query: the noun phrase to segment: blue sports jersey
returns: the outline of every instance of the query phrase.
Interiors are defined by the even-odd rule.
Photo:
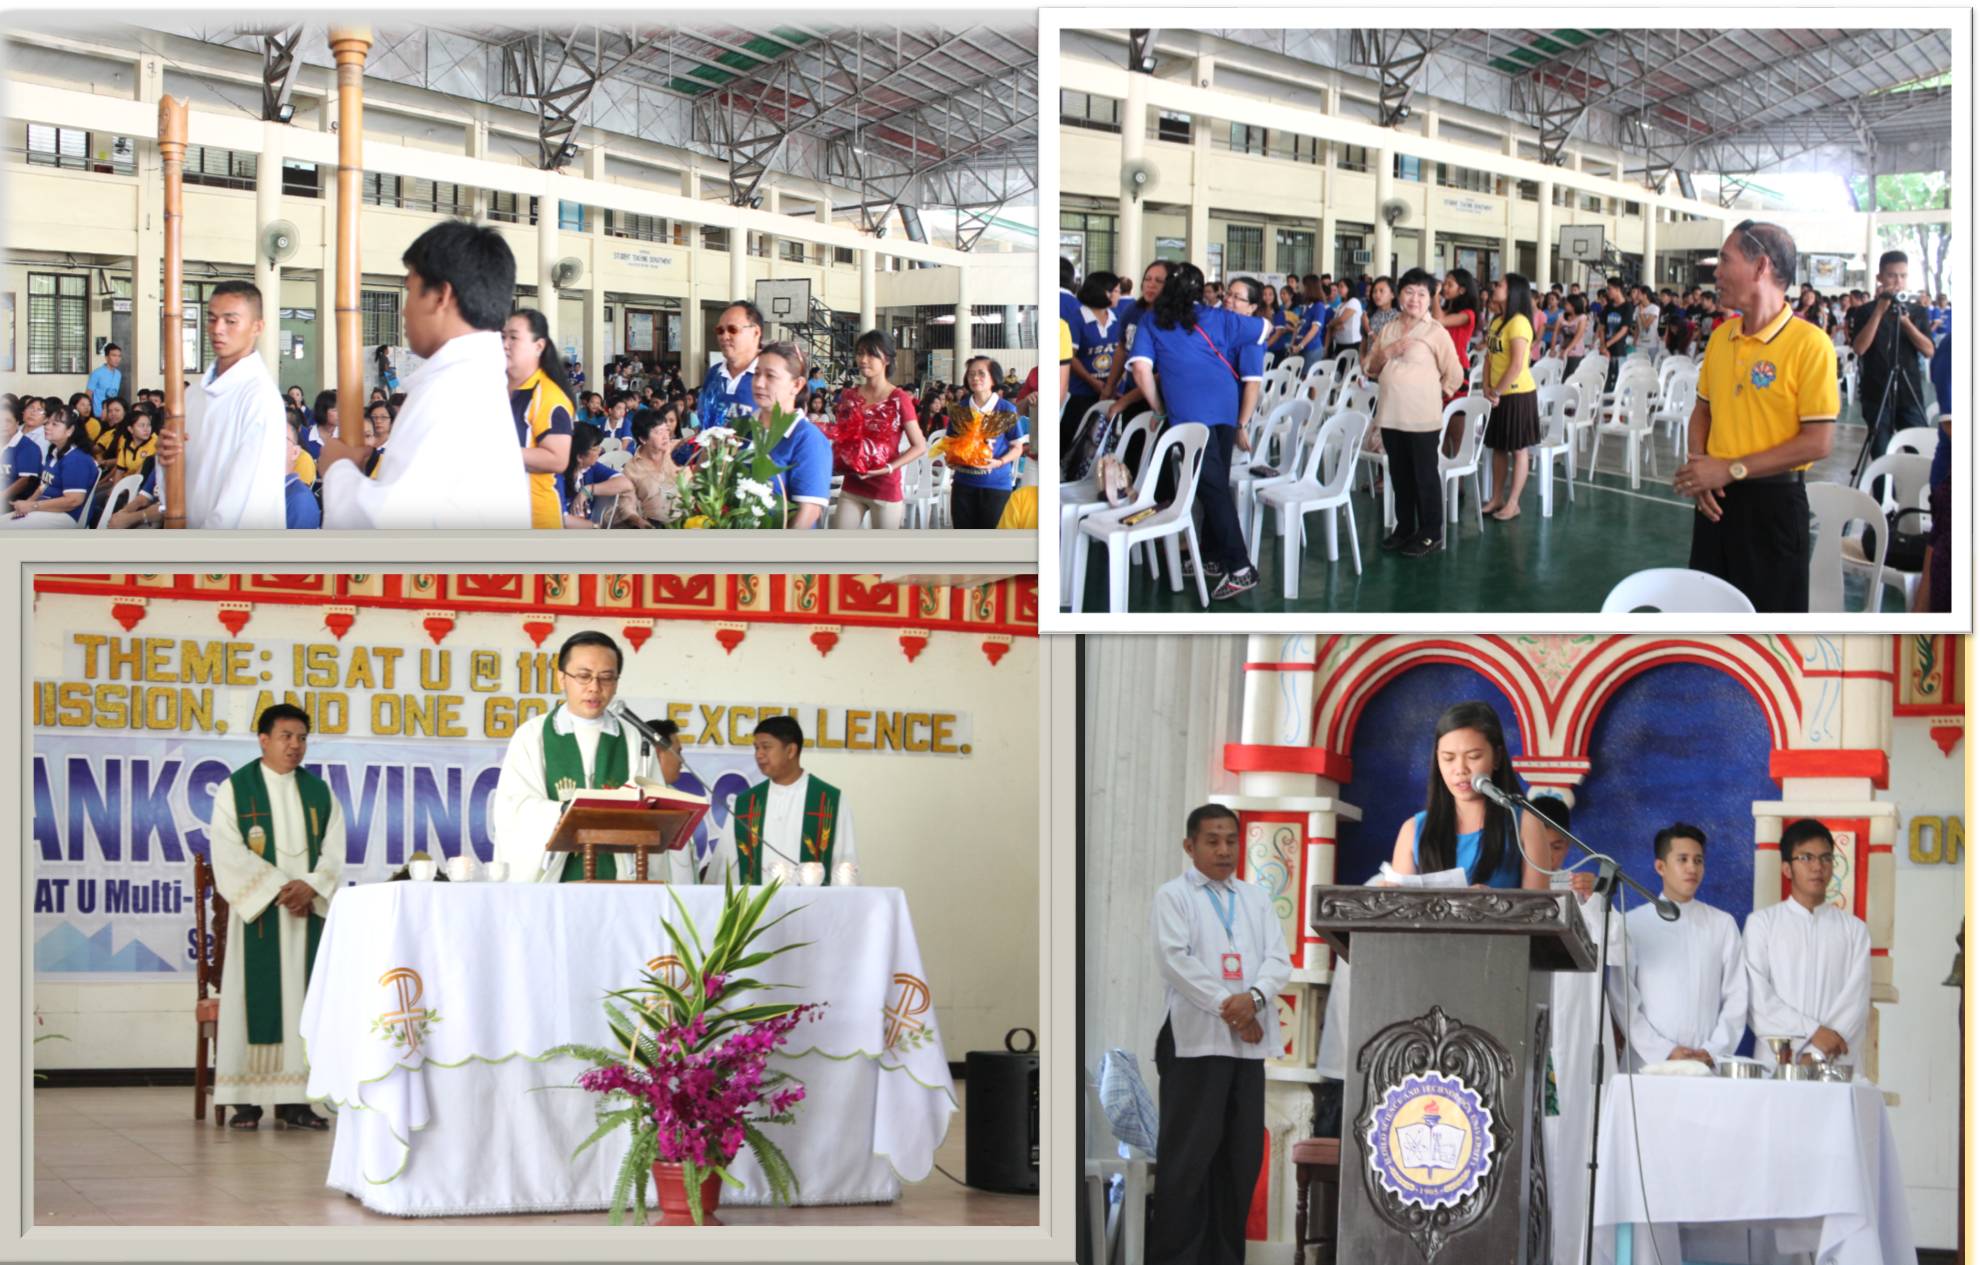
[[[39,477],[43,471],[43,456],[39,445],[29,436],[23,434],[0,455],[3,466],[5,481],[9,484],[23,477]]]
[[[1248,344],[1262,347],[1271,329],[1263,318],[1199,306],[1196,311],[1197,327],[1164,330],[1151,318],[1144,322],[1129,360],[1148,360],[1160,377],[1160,392],[1171,424],[1200,423],[1216,426],[1237,425],[1244,348]]]
[[[80,520],[88,493],[98,480],[100,472],[94,460],[82,450],[72,447],[67,453],[52,461],[48,478],[44,486],[42,499],[47,500],[71,493],[83,493],[83,499],[65,512],[73,519]]]
[[[833,462],[831,444],[824,434],[806,418],[800,418],[772,450],[769,456],[785,470],[774,478],[773,486],[783,489],[791,503],[809,503],[824,507],[829,505]]]
[[[709,369],[696,398],[696,411],[701,427],[729,426],[733,428],[738,420],[756,414],[756,404],[753,392],[754,361],[751,366],[733,380],[728,378],[725,365],[718,363]]]
[[[289,529],[315,529],[321,526],[321,509],[309,488],[294,472],[287,474],[284,486],[286,525]]]

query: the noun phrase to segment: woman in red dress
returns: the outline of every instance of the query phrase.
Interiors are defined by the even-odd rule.
[[[831,432],[835,474],[845,476],[830,525],[834,528],[859,528],[869,514],[873,528],[899,528],[903,518],[903,482],[899,471],[925,454],[929,446],[917,422],[915,404],[909,393],[891,384],[889,376],[897,355],[892,338],[882,329],[863,333],[854,346],[855,363],[863,381],[839,396]]]

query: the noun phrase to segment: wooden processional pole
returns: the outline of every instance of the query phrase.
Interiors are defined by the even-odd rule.
[[[164,95],[159,102],[158,137],[164,172],[164,212],[162,338],[165,408],[164,430],[185,441],[183,234],[183,162],[188,140],[188,102]],[[164,469],[165,529],[185,529],[185,473],[188,454],[182,446],[180,458]]]
[[[364,402],[360,309],[361,263],[359,248],[360,195],[362,174],[363,102],[362,78],[372,35],[369,27],[334,26],[327,33],[337,69],[339,154],[336,213],[335,312],[338,362],[337,379],[340,441],[359,448],[364,445]]]

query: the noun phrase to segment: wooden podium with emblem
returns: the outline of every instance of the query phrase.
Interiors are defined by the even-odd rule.
[[[1548,1265],[1550,1237],[1548,1184],[1542,1140],[1549,1044],[1549,972],[1594,970],[1598,953],[1569,891],[1315,886],[1310,904],[1312,929],[1353,966],[1340,1161],[1338,1259],[1364,1265],[1433,1265],[1440,1261]],[[1586,1181],[1585,1173],[1557,1175],[1556,1181]]]
[[[632,854],[635,876],[629,882],[665,883],[648,877],[649,856],[687,846],[709,806],[705,798],[671,790],[654,794],[642,786],[606,791],[587,789],[575,793],[546,847],[548,852],[582,854],[583,882],[600,882],[595,873],[599,853]]]

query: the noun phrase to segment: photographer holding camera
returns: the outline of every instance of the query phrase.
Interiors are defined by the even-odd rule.
[[[1935,349],[1929,333],[1930,313],[1905,292],[1908,270],[1908,255],[1893,249],[1879,258],[1875,297],[1848,312],[1846,327],[1850,344],[1860,360],[1859,405],[1869,428],[1870,458],[1883,456],[1896,430],[1926,425],[1923,385],[1920,375],[1920,357],[1930,357]]]

